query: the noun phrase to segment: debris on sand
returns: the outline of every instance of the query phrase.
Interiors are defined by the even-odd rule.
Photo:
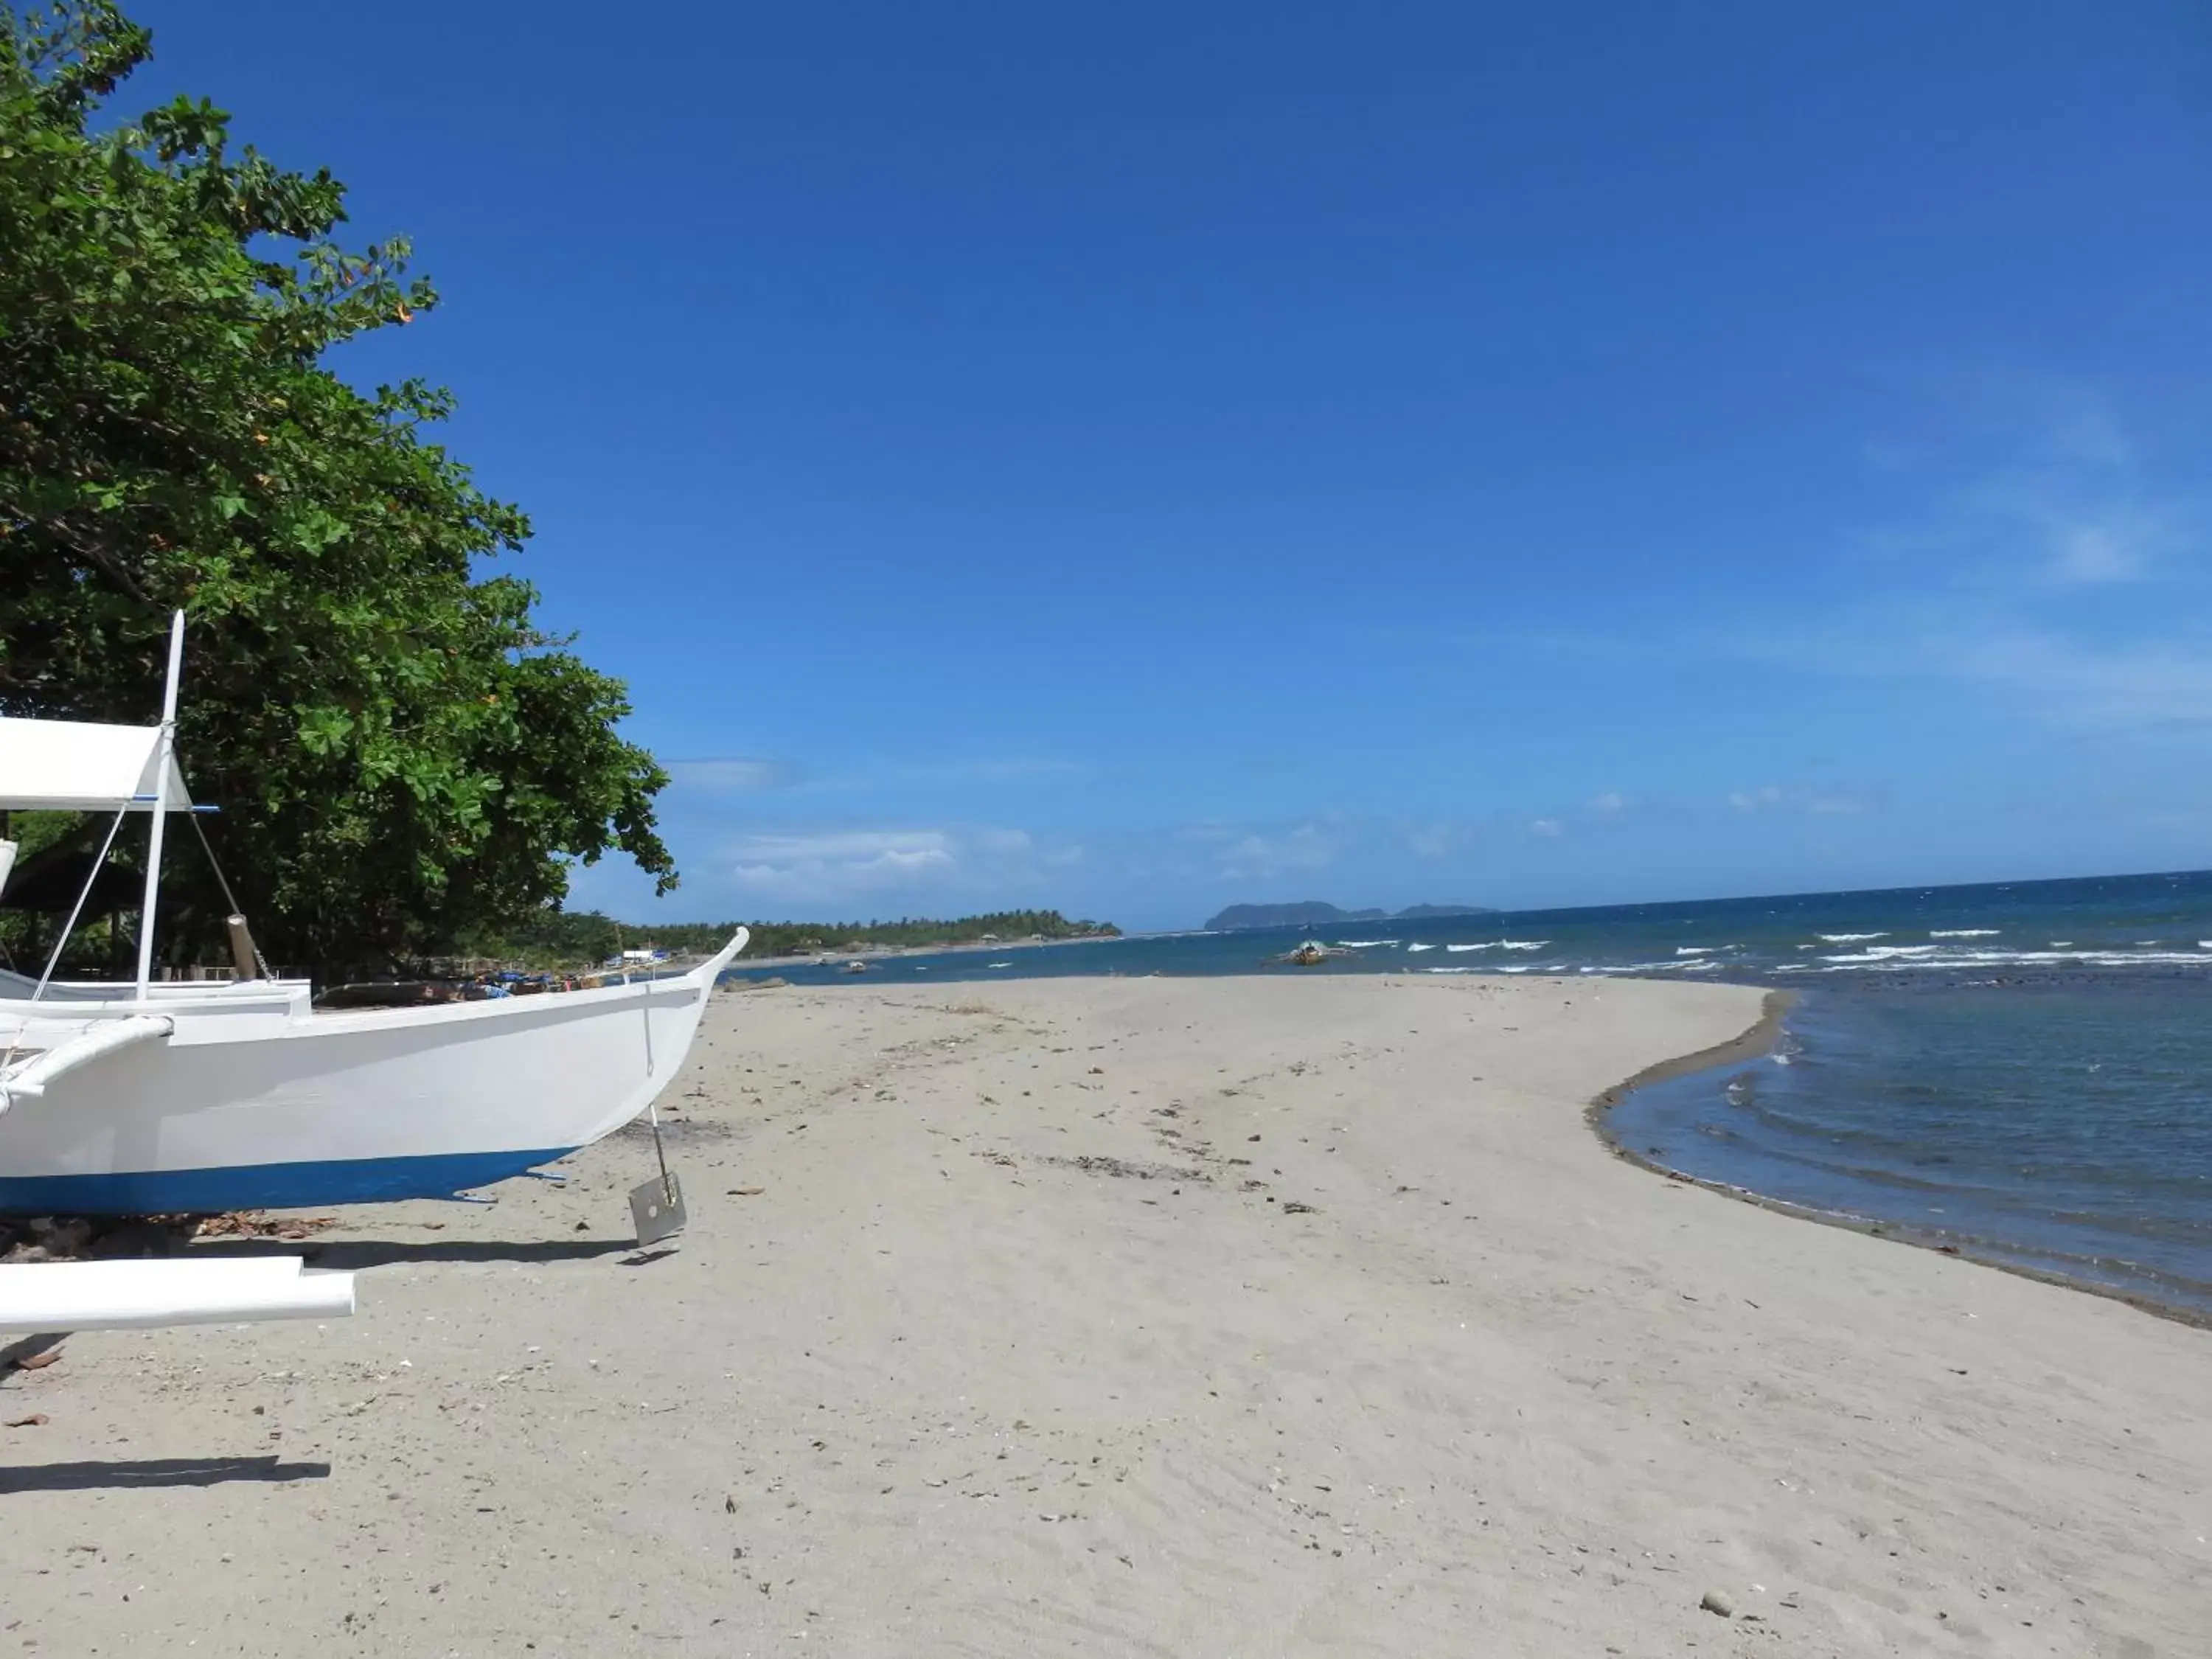
[[[1203,1170],[1134,1161],[1103,1155],[1080,1155],[1073,1157],[1048,1157],[1039,1161],[1048,1164],[1116,1177],[1151,1181],[1160,1179],[1208,1183],[1211,1178]]]
[[[259,1211],[237,1211],[200,1218],[192,1235],[198,1237],[229,1237],[299,1240],[337,1224],[338,1217],[331,1216],[301,1217],[271,1217]]]

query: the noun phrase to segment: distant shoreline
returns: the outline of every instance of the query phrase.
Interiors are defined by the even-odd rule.
[[[1087,945],[1119,942],[1130,935],[1118,934],[1082,934],[1061,939],[1006,940],[988,942],[975,941],[908,945],[861,945],[850,948],[758,957],[742,954],[730,963],[731,971],[765,967],[818,966],[854,960],[879,960],[913,957],[1035,949],[1057,945]]]

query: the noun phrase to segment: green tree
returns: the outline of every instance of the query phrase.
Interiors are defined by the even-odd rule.
[[[629,710],[623,684],[592,670],[532,623],[533,588],[487,562],[520,549],[531,529],[519,509],[486,497],[431,434],[453,400],[418,380],[364,393],[323,365],[332,346],[420,319],[437,301],[398,240],[351,252],[337,243],[344,189],[326,173],[292,173],[231,141],[224,112],[184,98],[118,127],[95,122],[97,106],[149,52],[150,35],[110,5],[79,0],[27,14],[0,3],[0,711],[147,724],[157,708],[168,612],[190,613],[179,749],[198,796],[224,809],[212,833],[272,958],[331,968],[440,950],[463,931],[516,922],[559,902],[570,865],[621,850],[671,888],[677,878],[653,810],[667,775],[615,729]],[[206,947],[223,908],[188,835],[173,861],[166,954]]]

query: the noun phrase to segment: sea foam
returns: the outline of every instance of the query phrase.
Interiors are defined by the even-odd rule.
[[[2017,950],[1924,946],[1919,947],[1882,947],[1865,951],[1823,957],[1824,972],[1840,973],[1887,963],[1896,966],[1924,969],[1947,969],[2064,965],[2098,968],[2114,968],[2203,963],[2204,957],[2189,951],[2112,948]]]

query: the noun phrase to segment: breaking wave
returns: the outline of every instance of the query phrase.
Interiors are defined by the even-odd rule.
[[[1928,957],[1943,951],[1945,947],[1934,945],[1873,946],[1861,951],[1826,955],[1821,959],[1825,962],[1844,963],[1868,963],[1894,960],[1911,960]]]
[[[1848,972],[1887,962],[1902,969],[1939,969],[2045,967],[2058,965],[2080,968],[2125,968],[2181,965],[2203,966],[2205,958],[2195,951],[2106,948],[2032,950],[1964,949],[1930,946],[1905,947],[1824,957],[1825,972]]]

